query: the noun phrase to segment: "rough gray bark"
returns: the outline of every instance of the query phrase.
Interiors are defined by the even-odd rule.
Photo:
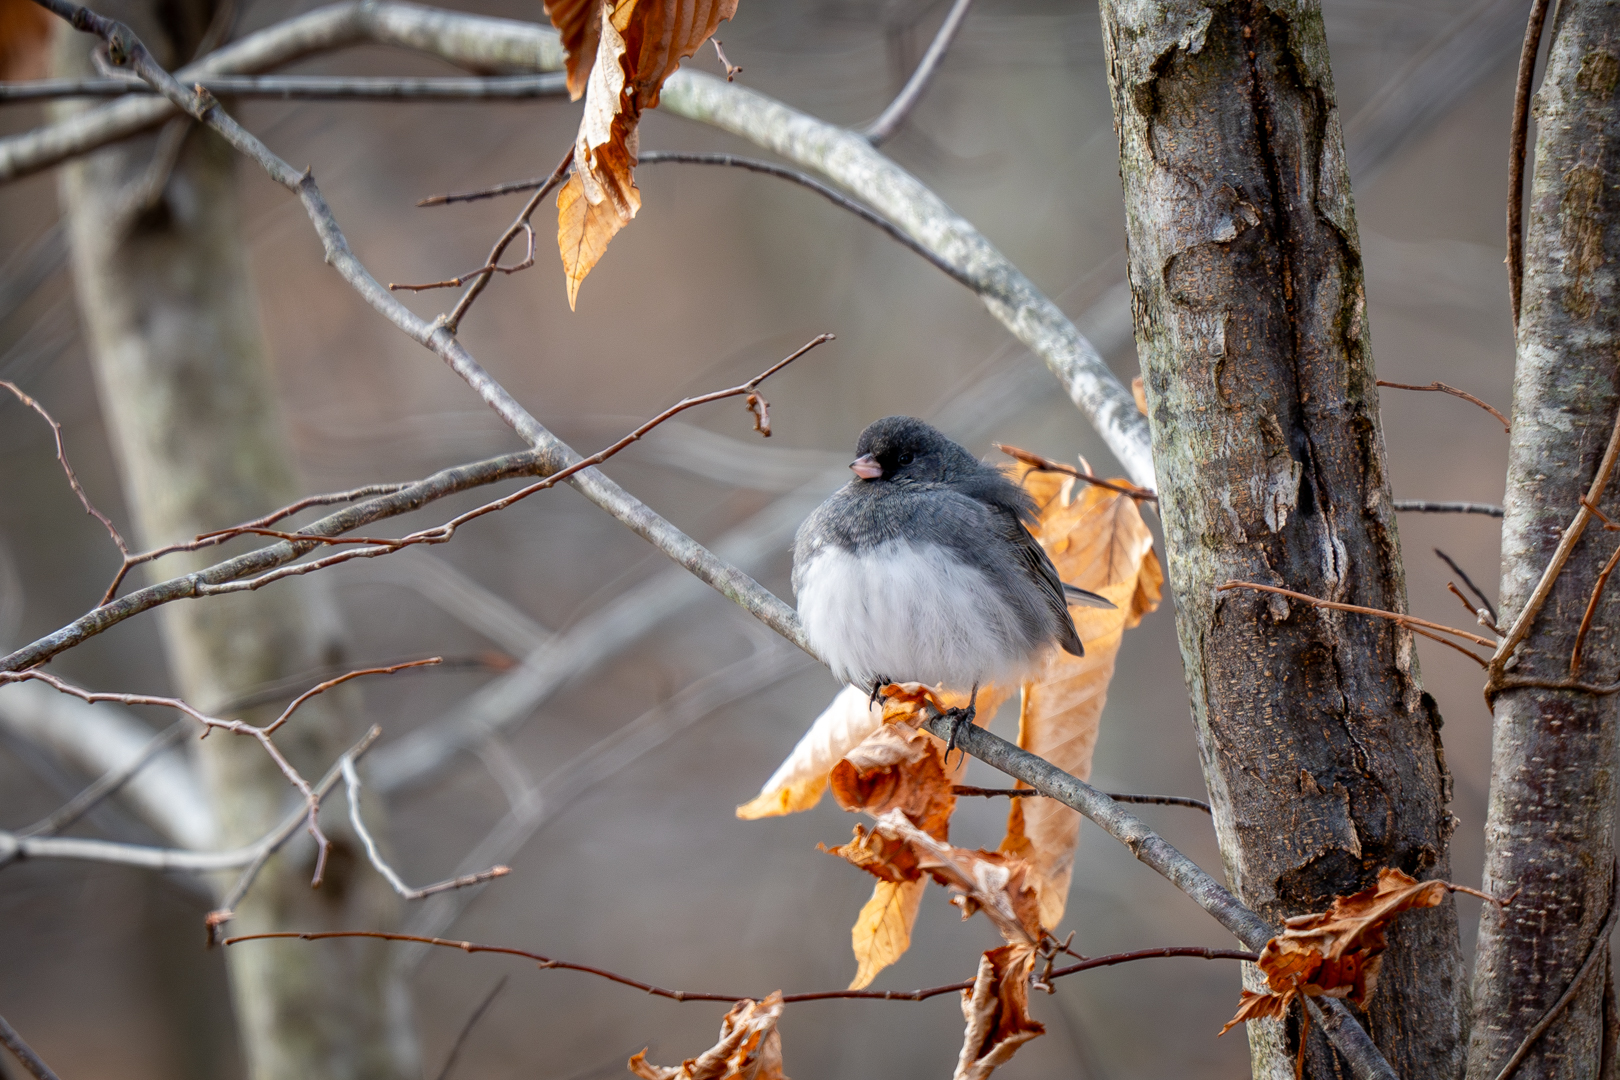
[[[127,494],[143,542],[166,543],[261,514],[296,495],[240,238],[234,152],[208,131],[172,128],[95,154],[66,168],[62,179],[81,314]],[[402,993],[391,993],[385,947],[339,951],[232,950],[227,962],[250,1075],[257,1080],[398,1077],[417,1071]],[[205,709],[257,685],[341,659],[336,613],[321,583],[306,579],[274,591],[166,607],[161,623],[175,684],[184,696]],[[238,911],[233,931],[389,925],[398,919],[398,900],[333,821],[334,849],[323,888],[310,890],[313,849],[307,842],[290,846],[269,865]],[[246,845],[276,824],[295,797],[286,780],[254,741],[217,735],[194,745],[223,847]],[[314,700],[276,738],[289,759],[306,775],[319,776],[360,733],[354,698],[330,694]],[[190,55],[208,22],[212,4],[129,0],[113,7],[172,66]],[[65,33],[58,54],[63,74],[89,75],[89,39]],[[150,170],[154,160],[174,150],[172,172]]]
[[[1249,591],[1214,591],[1234,578],[1281,586],[1333,601],[1404,611],[1405,587],[1379,424],[1357,233],[1320,11],[1316,3],[1105,0],[1102,9],[1121,158],[1135,315],[1185,675],[1229,882],[1240,898],[1274,924],[1366,886],[1385,865],[1428,879],[1449,874],[1449,786],[1433,700],[1422,693],[1410,634],[1384,620],[1324,611]],[[1398,1075],[1455,1078],[1463,1071],[1466,986],[1452,904],[1400,920],[1364,1022]],[[1256,1076],[1292,1077],[1297,1019],[1249,1024]],[[1342,1076],[1345,1066],[1313,1035],[1306,1075]]]
[[[1481,914],[1468,1076],[1491,1079],[1556,1000],[1565,993],[1594,947],[1603,952],[1569,1004],[1515,1070],[1516,1079],[1610,1075],[1615,1062],[1605,1059],[1606,1032],[1611,1024],[1607,943],[1597,941],[1613,901],[1617,734],[1620,700],[1612,693],[1522,685],[1522,681],[1568,682],[1575,639],[1598,574],[1617,544],[1614,536],[1575,518],[1609,446],[1620,402],[1615,356],[1620,345],[1620,201],[1620,111],[1615,98],[1620,79],[1620,4],[1588,0],[1562,0],[1536,109],[1539,128],[1530,203],[1503,539],[1502,606],[1505,621],[1531,615],[1514,659],[1493,667],[1490,680],[1495,719],[1484,888],[1502,892],[1521,890],[1510,907]],[[1589,684],[1611,684],[1620,674],[1620,591],[1610,587],[1597,607],[1576,678]],[[1538,611],[1531,598],[1567,528],[1582,530]],[[1620,513],[1611,482],[1596,502],[1612,517]]]

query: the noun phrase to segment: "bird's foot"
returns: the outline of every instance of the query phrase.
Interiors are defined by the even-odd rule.
[[[959,733],[964,726],[972,726],[976,717],[976,699],[979,685],[975,682],[968,705],[964,708],[951,708],[944,715],[952,722],[943,763],[949,768],[949,758],[952,751],[958,749],[957,742]],[[965,751],[961,751],[965,760]]]
[[[878,702],[881,696],[881,690],[886,686],[890,684],[892,680],[887,676],[876,676],[872,684],[868,703],[869,709]]]

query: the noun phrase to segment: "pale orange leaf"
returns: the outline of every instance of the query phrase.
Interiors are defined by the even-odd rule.
[[[1070,611],[1086,651],[1081,658],[1056,649],[1048,653],[1039,672],[1021,688],[1019,745],[1082,779],[1089,778],[1101,718],[1123,633],[1159,604],[1163,579],[1151,535],[1132,498],[1061,474],[1027,469],[1020,479],[1040,507],[1040,521],[1034,533],[1053,561],[1062,580],[1106,597],[1117,605],[1115,610],[1073,606]],[[1041,922],[1056,927],[1065,909],[1079,831],[1079,814],[1051,799],[1014,799],[1001,851],[1029,860],[1033,884],[1041,898]]]
[[[855,990],[865,989],[884,968],[894,963],[909,947],[912,928],[915,922],[926,883],[920,880],[895,882],[880,880],[875,884],[873,895],[862,908],[851,931],[852,946],[859,967],[848,989]]]
[[[783,815],[809,809],[818,803],[828,784],[828,776],[835,765],[883,725],[882,709],[869,703],[869,692],[846,686],[815,720],[787,758],[765,783],[758,796],[736,809],[737,817],[747,820]]]
[[[1009,1061],[1020,1045],[1044,1033],[1044,1027],[1028,1015],[1029,981],[1036,955],[1033,945],[1010,944],[985,952],[981,959],[973,987],[962,992],[962,1009],[966,1023],[963,1044],[952,1080],[984,1080],[997,1068]]]
[[[53,28],[60,20],[32,0],[0,0],[0,80],[29,80],[45,78],[48,73],[50,44]]]

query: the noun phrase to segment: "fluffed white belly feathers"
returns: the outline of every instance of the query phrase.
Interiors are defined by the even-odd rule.
[[[866,688],[878,677],[966,690],[976,683],[1006,681],[1023,673],[1030,663],[1027,633],[985,573],[959,560],[945,548],[896,540],[858,553],[829,545],[816,553],[798,575],[797,608],[811,644],[840,680]]]

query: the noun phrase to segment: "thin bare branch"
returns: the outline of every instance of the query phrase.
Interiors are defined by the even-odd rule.
[[[1492,699],[1495,689],[1500,686],[1508,658],[1528,634],[1530,628],[1593,514],[1590,508],[1599,504],[1611,478],[1620,452],[1620,409],[1616,416],[1610,439],[1590,486],[1571,522],[1563,531],[1559,543],[1530,596],[1497,647],[1490,664],[1490,677],[1487,682],[1486,695],[1488,701]]]
[[[1548,0],[1533,0],[1527,23],[1518,67],[1510,142],[1510,167],[1506,230],[1511,310],[1515,327],[1519,320],[1524,269],[1524,242],[1522,217],[1524,197],[1524,178],[1535,66],[1550,4]]]
[[[510,874],[510,868],[504,865],[496,865],[486,870],[449,879],[419,888],[412,888],[406,884],[385,860],[364,823],[360,808],[361,786],[358,774],[352,761],[346,757],[339,762],[346,786],[351,824],[359,837],[373,866],[389,883],[400,896],[407,900],[418,900],[434,894],[483,883]]]
[[[1490,624],[1490,629],[1496,632],[1497,612],[1493,604],[1478,586],[1474,583],[1466,572],[1447,554],[1439,548],[1434,548],[1434,552],[1452,571],[1458,575],[1469,590],[1479,601],[1484,610],[1489,614]]]
[[[495,273],[512,274],[533,267],[535,259],[535,239],[532,225],[525,219],[522,223],[522,228],[527,238],[527,248],[524,260],[510,267],[502,266],[495,262],[488,263],[474,271],[438,282],[422,284],[411,284],[389,283],[388,288],[392,291],[423,291],[435,289],[460,287],[475,276],[481,275],[485,276]]]
[[[964,21],[973,0],[955,0],[919,63],[899,93],[884,110],[880,116],[859,132],[874,146],[879,146],[892,137],[921,99]],[[726,79],[730,82],[730,71]]]
[[[90,501],[66,457],[60,424],[33,398],[9,381],[0,380],[0,386],[9,391],[23,404],[37,413],[52,429],[56,451],[56,458],[66,475],[71,487],[87,514],[95,518],[104,526],[122,556],[128,558],[128,548],[122,536],[107,516],[100,512]]]
[[[264,729],[266,735],[272,734],[287,722],[295,711],[308,700],[335,687],[359,677],[380,674],[392,674],[403,670],[443,664],[443,657],[435,657],[403,662],[387,666],[353,670],[322,682],[297,696],[270,725]]]
[[[503,975],[469,1016],[458,1033],[448,1053],[444,1064],[436,1076],[436,1080],[447,1080],[465,1042],[471,1032],[504,988],[509,979],[509,975]]]
[[[51,814],[16,833],[18,837],[52,836],[69,827],[106,799],[121,789],[160,754],[178,744],[189,729],[189,722],[182,717],[150,740],[142,750],[120,767],[108,771]]]
[[[724,51],[722,43],[716,38],[711,40],[718,58],[725,70],[725,77],[727,82],[733,82],[736,76],[743,72],[743,68],[730,62]]]
[[[533,243],[533,231],[529,224],[529,219],[545,197],[569,175],[573,159],[573,146],[569,150],[512,223],[493,246],[484,267],[474,273],[472,282],[449,315],[440,317],[439,324],[452,335],[456,333],[462,319],[491,279],[507,247],[520,232],[526,232],[529,238],[530,256],[528,263],[532,265]]]
[[[1145,794],[1111,793],[1107,796],[1118,803],[1152,805],[1180,806],[1197,809],[1207,813],[1213,813],[1208,802],[1187,797]],[[1007,797],[1011,798],[1044,796],[1043,792],[1025,788],[990,788],[956,784],[951,789],[953,795],[960,797]]]
[[[27,1044],[6,1020],[0,1015],[0,1040],[36,1080],[58,1080],[57,1076],[50,1068]]]
[[[1503,508],[1498,505],[1480,503],[1415,500],[1393,500],[1393,506],[1398,511],[1405,511],[1429,513],[1452,513],[1475,514],[1498,518],[1502,518],[1504,514]]]
[[[1380,609],[1327,601],[1279,587],[1250,582],[1229,581],[1216,589],[1221,592],[1237,589],[1248,589],[1280,595],[1303,602],[1315,607],[1373,616],[1390,620],[1413,629],[1423,628],[1457,636],[1479,644],[1495,647],[1496,641],[1468,631],[1425,620],[1412,616]]]
[[[1620,547],[1617,547],[1598,574],[1582,617],[1570,658],[1569,671],[1572,678],[1579,674],[1582,663],[1582,653],[1586,637],[1589,631],[1602,593],[1610,576],[1620,561]]]
[[[212,93],[247,99],[426,102],[431,101],[520,100],[567,95],[566,78],[560,71],[531,75],[476,77],[380,77],[303,75],[281,76],[208,76],[194,81]],[[100,98],[156,94],[150,86],[127,79],[105,78],[49,79],[26,82],[0,83],[0,104],[76,98]]]
[[[293,939],[308,941],[348,938],[369,938],[457,949],[468,954],[486,953],[511,956],[534,962],[542,969],[578,970],[652,995],[679,1002],[698,1001],[732,1002],[751,998],[758,1001],[759,995],[715,993],[668,989],[597,967],[557,959],[526,950],[437,937],[377,931],[342,931],[308,932],[285,931],[242,935],[224,939],[226,947],[250,941]],[[1191,946],[1154,948],[1096,957],[1050,972],[1052,978],[1138,960],[1180,957],[1257,961],[1258,953]],[[918,1001],[971,988],[973,980],[906,992],[850,990],[825,991],[783,995],[782,1002],[788,1004],[827,1000],[856,1000]]]
[[[992,444],[996,449],[1010,457],[1039,471],[1057,472],[1075,477],[1089,484],[1128,495],[1134,499],[1157,502],[1158,496],[1155,492],[1132,484],[1121,484],[1096,477],[1089,469],[1083,470],[1061,462],[1054,461],[1036,453],[998,442]]]
[[[1475,395],[1438,381],[1425,385],[1405,384],[1380,379],[1376,381],[1376,385],[1383,387],[1397,388],[1416,391],[1429,391],[1442,392],[1469,401],[1489,413],[1503,425],[1505,433],[1511,433],[1511,428],[1508,420],[1502,413]]]

